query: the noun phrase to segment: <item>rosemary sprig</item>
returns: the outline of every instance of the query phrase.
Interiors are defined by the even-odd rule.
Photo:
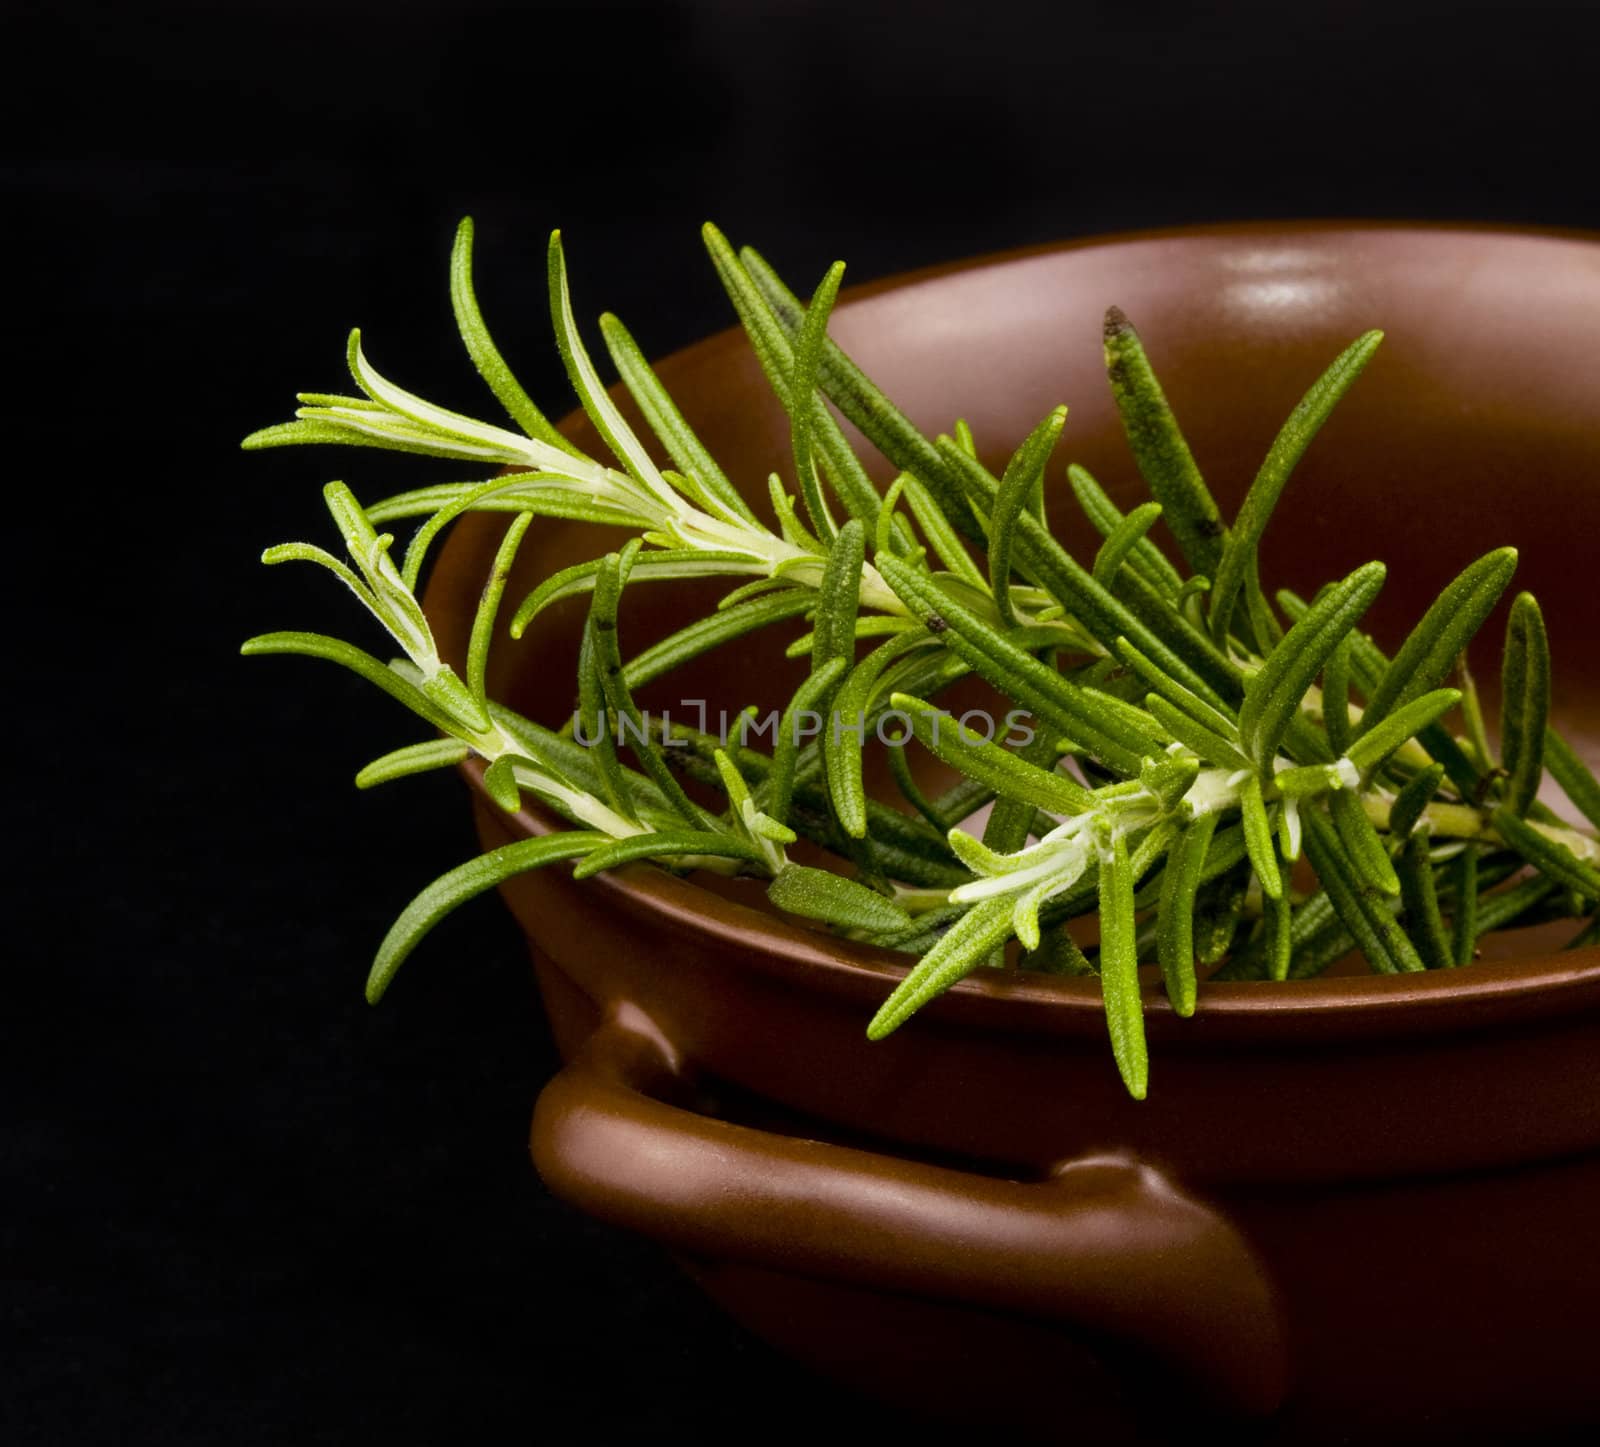
[[[517,873],[569,861],[577,878],[633,861],[757,876],[783,911],[919,958],[867,1027],[876,1040],[1019,940],[1021,968],[1100,978],[1113,1057],[1132,1096],[1148,1090],[1140,966],[1153,963],[1178,1015],[1193,1014],[1212,966],[1227,979],[1309,978],[1354,946],[1382,973],[1466,964],[1485,930],[1564,914],[1586,920],[1572,946],[1592,945],[1600,888],[1600,780],[1551,726],[1550,648],[1536,600],[1520,593],[1506,629],[1499,766],[1468,674],[1443,686],[1511,580],[1516,553],[1502,548],[1467,566],[1389,658],[1357,626],[1386,576],[1374,561],[1307,601],[1279,593],[1286,630],[1261,585],[1258,546],[1300,456],[1382,339],[1369,331],[1332,362],[1278,433],[1237,517],[1223,520],[1131,321],[1112,307],[1104,334],[1108,381],[1151,500],[1122,514],[1083,468],[1066,468],[1072,494],[1103,542],[1089,567],[1068,554],[1046,525],[1042,494],[1067,410],[1054,408],[994,476],[964,422],[952,437],[926,438],[826,334],[843,267],[831,267],[806,304],[762,257],[705,228],[712,261],[791,424],[792,479],[729,479],[615,316],[600,319],[607,353],[670,466],[631,428],[609,395],[573,314],[559,233],[546,253],[551,315],[565,371],[612,460],[589,457],[549,423],[496,349],[473,288],[471,221],[462,222],[451,258],[451,299],[464,346],[516,431],[429,404],[377,372],[354,333],[346,357],[359,396],[302,395],[294,420],[251,435],[246,448],[329,442],[432,456],[478,473],[361,504],[341,482],[324,493],[349,561],[302,542],[267,550],[265,562],[313,561],[340,578],[399,650],[389,663],[324,634],[282,632],[250,640],[245,653],[298,653],[342,663],[404,703],[437,736],[381,756],[357,774],[361,788],[478,758],[491,799],[512,811],[530,794],[573,827],[470,860],[417,895],[380,947],[367,989],[375,1001],[428,930],[451,909]],[[722,738],[648,717],[634,691],[731,639],[791,623],[803,631],[772,648],[811,663],[785,709]],[[571,730],[552,732],[488,696],[486,656],[499,626],[519,637],[557,599],[588,595]],[[506,512],[509,521],[473,621],[464,678],[441,659],[416,594],[431,541],[464,512]],[[617,622],[625,588],[707,576],[736,583],[717,609],[628,657]],[[623,529],[615,550],[541,580],[504,621],[502,598],[528,530],[551,516]],[[940,707],[943,691],[974,672],[1012,703],[1003,740]],[[827,404],[831,401],[900,472],[881,495]],[[886,746],[910,815],[866,793],[865,754]],[[961,772],[958,786],[931,799],[917,779],[911,747]],[[835,852],[854,877],[788,859],[800,835]],[[1064,932],[1064,921],[1098,910],[1101,941],[1089,958]],[[1536,798],[1547,771],[1588,824],[1564,822]],[[1296,894],[1290,867],[1304,847],[1319,885]],[[421,519],[399,565],[387,524]],[[1188,574],[1155,545],[1158,521],[1176,537]],[[694,803],[682,780],[717,791],[720,813]],[[964,823],[993,801],[981,839]],[[1466,740],[1445,723],[1461,707]]]

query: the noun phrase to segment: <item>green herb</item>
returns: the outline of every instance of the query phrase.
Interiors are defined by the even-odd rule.
[[[1219,960],[1222,977],[1271,981],[1312,977],[1354,946],[1382,973],[1448,968],[1470,961],[1484,931],[1562,914],[1587,920],[1571,943],[1592,944],[1600,892],[1600,844],[1593,828],[1565,822],[1536,800],[1546,769],[1591,826],[1600,825],[1600,780],[1551,726],[1551,653],[1537,602],[1519,594],[1506,629],[1499,768],[1465,663],[1456,689],[1443,686],[1508,585],[1517,557],[1503,548],[1467,566],[1389,658],[1357,626],[1386,576],[1373,561],[1306,601],[1280,592],[1287,632],[1261,586],[1259,546],[1296,463],[1382,339],[1369,331],[1331,362],[1272,442],[1237,517],[1227,522],[1209,493],[1137,331],[1117,308],[1106,313],[1108,384],[1151,498],[1123,513],[1081,466],[1064,469],[1072,494],[1103,543],[1087,567],[1046,526],[1043,496],[1067,410],[1056,406],[994,475],[964,422],[951,437],[926,438],[827,335],[843,265],[831,268],[806,304],[764,259],[705,228],[710,257],[790,423],[793,478],[729,479],[615,316],[599,320],[606,351],[650,432],[637,434],[608,393],[574,316],[559,234],[546,255],[551,315],[565,372],[610,458],[589,456],[555,428],[514,377],[483,320],[473,285],[471,222],[462,223],[451,258],[451,301],[467,353],[515,430],[432,405],[379,374],[354,333],[346,357],[359,396],[302,395],[294,420],[251,435],[246,448],[329,442],[446,459],[457,478],[362,503],[341,483],[323,494],[349,561],[301,542],[267,550],[264,562],[313,561],[338,576],[392,639],[391,662],[319,633],[278,632],[250,640],[245,653],[296,653],[340,663],[389,693],[436,735],[379,757],[356,776],[361,788],[476,758],[490,799],[512,812],[530,796],[572,827],[472,859],[421,892],[381,944],[367,990],[375,1001],[430,928],[458,905],[520,872],[569,861],[577,878],[637,861],[762,879],[775,907],[858,940],[919,956],[866,1029],[878,1040],[1018,940],[1021,969],[1101,980],[1114,1064],[1135,1099],[1148,1089],[1140,966],[1155,963],[1176,1013],[1192,1015]],[[692,659],[751,634],[810,666],[782,711],[722,739],[650,717],[635,692]],[[569,730],[553,731],[511,712],[486,692],[488,650],[499,627],[519,637],[552,602],[588,594]],[[511,515],[473,622],[464,678],[440,657],[416,594],[431,542],[467,511]],[[542,579],[504,621],[502,598],[528,530],[554,516],[620,528],[615,549]],[[618,624],[625,589],[709,576],[733,583],[718,607],[630,655]],[[941,694],[974,673],[1011,705],[1003,730],[971,728],[940,705]],[[881,495],[832,411],[835,406],[899,472]],[[882,747],[911,815],[867,793],[866,755]],[[963,778],[930,799],[916,767],[931,754]],[[1065,921],[1099,911],[1094,962],[1066,934]],[[786,851],[800,836],[834,853],[833,869],[797,864]],[[1290,875],[1303,846],[1318,885],[1302,895]],[[388,523],[420,520],[399,565]],[[1188,574],[1155,545],[1158,521],[1175,537]],[[982,839],[963,823],[993,801]],[[685,778],[721,801],[703,808],[684,789]],[[1446,722],[1460,708],[1465,739]]]

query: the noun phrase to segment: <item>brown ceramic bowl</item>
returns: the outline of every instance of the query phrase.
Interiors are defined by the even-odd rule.
[[[1199,1398],[1277,1441],[1485,1436],[1600,1420],[1600,1251],[1600,949],[1558,953],[1545,935],[1507,934],[1491,959],[1446,974],[1204,986],[1194,1019],[1173,1018],[1157,987],[1146,990],[1153,1079],[1146,1103],[1125,1096],[1110,1060],[1097,984],[988,974],[965,982],[885,1043],[868,1044],[862,1028],[908,962],[773,918],[760,896],[639,866],[577,886],[560,870],[522,878],[504,892],[529,939],[567,1068],[543,1093],[534,1122],[534,1159],[551,1188],[591,1212],[669,1244],[738,1319],[821,1370],[944,1410],[1097,1442],[1149,1427],[1166,1403]],[[1058,400],[1072,407],[1061,453],[1087,464],[1124,506],[1141,495],[1100,370],[1100,316],[1114,302],[1138,324],[1223,510],[1235,508],[1278,424],[1326,362],[1363,328],[1382,325],[1388,340],[1306,458],[1264,546],[1268,580],[1304,588],[1369,560],[1379,534],[1390,580],[1369,621],[1392,646],[1448,577],[1491,545],[1521,548],[1520,582],[1542,598],[1557,663],[1557,721],[1593,760],[1600,735],[1600,246],[1591,238],[1455,228],[1301,224],[1201,229],[1073,244],[911,276],[854,293],[837,311],[833,333],[927,431],[966,416],[992,465]],[[730,473],[757,495],[769,470],[786,468],[786,426],[741,338],[728,332],[668,359],[661,374]],[[571,710],[576,606],[497,654],[492,685],[507,701],[552,723]],[[446,648],[457,652],[504,521],[474,517],[457,527],[426,599]],[[757,645],[728,648],[653,699],[778,703],[787,680]],[[523,549],[523,580],[613,546],[601,530],[549,524]],[[683,621],[687,596],[666,585],[635,590],[621,626],[630,652]],[[552,827],[544,816],[498,814],[476,793],[486,846]],[[1479,678],[1495,677],[1498,619],[1485,630]],[[1073,513],[1056,463],[1054,517]]]

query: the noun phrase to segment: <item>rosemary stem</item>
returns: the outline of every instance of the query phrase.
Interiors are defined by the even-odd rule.
[[[1436,802],[1428,805],[1422,812],[1419,824],[1430,829],[1433,836],[1504,845],[1505,841],[1491,824],[1489,814],[1470,805]],[[1600,840],[1577,828],[1527,820],[1529,827],[1551,840],[1562,845],[1582,861],[1600,864]],[[1378,829],[1387,830],[1393,798],[1368,793],[1363,799],[1364,811]]]

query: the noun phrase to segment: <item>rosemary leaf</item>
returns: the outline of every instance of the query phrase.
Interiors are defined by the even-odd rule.
[[[639,545],[635,540],[619,554],[607,554],[596,577],[589,627],[593,641],[594,665],[607,701],[616,715],[620,743],[627,725],[635,731],[631,747],[644,772],[653,779],[676,813],[696,829],[703,819],[659,754],[631,691],[630,684],[622,663],[618,637],[618,610],[621,593]]]
[[[1546,765],[1569,799],[1591,823],[1600,829],[1600,781],[1571,747],[1554,729],[1546,727],[1544,757]]]
[[[1387,570],[1376,561],[1359,568],[1326,591],[1294,625],[1257,674],[1248,680],[1240,713],[1240,734],[1246,754],[1259,763],[1270,764],[1292,719],[1299,711],[1304,695],[1330,655],[1368,607],[1382,585]]]
[[[852,519],[836,533],[819,590],[813,650],[813,668],[821,667],[834,658],[853,659],[855,652],[855,625],[859,608],[859,581],[865,557],[865,538],[863,526],[858,519]]]
[[[1138,968],[1134,899],[1134,881],[1125,837],[1114,833],[1108,847],[1102,846],[1099,877],[1099,902],[1101,931],[1100,968],[1106,1016],[1114,1055],[1125,1086],[1134,1099],[1143,1100],[1147,1094],[1149,1069]]]
[[[783,911],[848,929],[881,933],[902,931],[912,925],[912,917],[888,899],[867,887],[831,872],[790,863],[779,871],[768,887],[768,898]]]
[[[1542,872],[1593,901],[1600,902],[1600,870],[1580,859],[1559,841],[1550,838],[1503,806],[1494,812],[1492,820],[1495,831],[1504,842]]]
[[[1470,964],[1475,956],[1478,935],[1477,914],[1479,900],[1478,849],[1470,842],[1449,865],[1454,907],[1452,918],[1452,955],[1457,966]]]
[[[1237,858],[1230,868],[1206,879],[1206,868],[1202,868],[1202,885],[1197,898],[1194,925],[1195,953],[1199,964],[1210,966],[1222,959],[1230,950],[1241,918],[1251,871],[1246,860],[1242,827],[1236,827],[1226,833],[1232,834],[1237,850]],[[1206,861],[1209,868],[1212,857],[1221,853],[1216,846],[1224,832],[1220,830]]]
[[[1396,861],[1404,914],[1410,933],[1427,968],[1432,969],[1448,968],[1455,964],[1450,937],[1440,912],[1432,864],[1426,834],[1410,833]]]
[[[1161,695],[1153,693],[1146,696],[1146,707],[1163,731],[1203,760],[1216,766],[1247,769],[1252,767],[1236,744],[1198,721],[1190,714],[1171,704]]]
[[[355,646],[336,638],[302,631],[280,631],[252,637],[241,646],[241,656],[291,654],[324,659],[338,663],[374,684],[427,722],[444,732],[455,732],[460,726],[435,700],[425,694],[401,674]]]
[[[1067,471],[1069,482],[1081,507],[1091,524],[1107,539],[1112,537],[1125,520],[1124,514],[1117,508],[1087,469],[1077,464],[1069,464]],[[1169,598],[1176,596],[1182,586],[1182,578],[1157,546],[1141,533],[1129,550],[1126,560],[1156,591]]]
[[[1219,818],[1213,813],[1203,815],[1182,831],[1168,857],[1163,875],[1158,913],[1157,951],[1166,991],[1176,1013],[1186,1017],[1193,1014],[1197,994],[1194,940],[1194,916],[1201,869]]]
[[[532,437],[573,456],[583,455],[546,417],[522,388],[496,346],[478,307],[471,268],[475,225],[469,216],[460,221],[452,250],[450,270],[451,301],[459,333],[478,372],[510,417]]]
[[[1293,912],[1286,890],[1275,897],[1268,894],[1263,901],[1263,925],[1262,940],[1267,977],[1275,982],[1288,979],[1293,953],[1291,931]]]
[[[1535,875],[1505,890],[1489,894],[1480,894],[1473,920],[1473,931],[1477,939],[1491,932],[1516,924],[1523,915],[1560,888],[1559,881],[1549,876]]]
[[[821,728],[820,714],[849,666],[843,657],[835,657],[818,668],[814,668],[797,689],[779,722],[779,733],[763,808],[767,814],[782,823],[788,823],[800,743],[801,719],[815,718]],[[838,810],[841,793],[836,790],[832,793],[833,807]]]
[[[606,842],[586,855],[574,869],[573,877],[580,880],[607,869],[637,860],[657,860],[674,857],[707,858],[725,858],[758,865],[764,863],[763,855],[753,844],[730,833],[685,830],[633,835],[620,840]]]
[[[816,594],[809,589],[791,589],[749,600],[702,618],[639,653],[626,665],[625,680],[628,688],[639,688],[724,643],[771,624],[793,618],[816,606]]]
[[[1118,638],[1115,648],[1117,655],[1140,678],[1166,700],[1219,738],[1232,743],[1237,737],[1237,720],[1220,711],[1169,676],[1125,638]],[[1243,761],[1243,755],[1235,750],[1239,759]]]
[[[933,827],[944,834],[960,822],[941,814],[934,801],[929,800],[913,775],[903,740],[911,736],[909,729],[899,740],[890,744],[888,755],[891,772],[900,793]]]
[[[607,835],[593,831],[570,830],[512,843],[475,858],[441,876],[415,897],[393,924],[379,948],[367,982],[366,999],[375,1005],[382,997],[402,963],[436,924],[466,901],[493,888],[515,875],[586,853],[608,842]]]
[[[1399,897],[1401,888],[1391,859],[1356,792],[1338,789],[1328,795],[1327,806],[1339,838],[1355,871],[1356,878],[1364,888],[1374,889],[1391,898]]]
[[[890,639],[853,667],[832,699],[832,716],[822,734],[822,752],[830,797],[841,827],[850,838],[865,838],[869,824],[863,773],[868,716],[886,671],[893,663],[930,641],[920,630]],[[827,695],[818,695],[810,707],[817,710],[826,707]],[[836,660],[848,666],[854,649],[847,655],[836,655]]]
[[[1261,782],[1258,774],[1251,772],[1240,785],[1240,803],[1247,853],[1267,899],[1280,899],[1283,893],[1283,882],[1277,866],[1273,833],[1263,800]]]
[[[917,963],[886,1000],[867,1027],[868,1039],[878,1041],[892,1033],[918,1010],[972,972],[995,949],[1007,942],[1012,932],[1012,903],[1008,897],[986,899],[970,908]]]
[[[599,791],[609,804],[623,819],[637,822],[638,816],[630,784],[617,752],[616,732],[606,700],[595,648],[595,617],[592,603],[581,638],[578,665],[578,710],[574,732],[578,734],[577,741],[591,750],[593,763],[599,779]],[[660,794],[664,804],[667,796]]]
[[[1304,839],[1307,855],[1338,916],[1374,968],[1382,973],[1418,972],[1425,968],[1421,958],[1384,903],[1379,891],[1363,884],[1328,815],[1318,808],[1304,809]]]
[[[1010,599],[1011,552],[1018,518],[1042,483],[1043,473],[1064,425],[1068,409],[1059,405],[1036,426],[1010,459],[994,495],[988,516],[990,584],[1003,621],[1008,628],[1018,623]]]
[[[1222,705],[1222,691],[1237,688],[1232,676],[1220,669],[1209,682],[1122,603],[1097,582],[1041,525],[1036,517],[1025,511],[1018,517],[1014,552],[1037,582],[1109,652],[1118,636],[1125,636],[1180,681],[1218,707]],[[991,510],[998,483],[980,464],[969,458],[945,438],[937,446],[983,513]]]
[[[1410,836],[1427,805],[1433,798],[1444,778],[1445,771],[1443,764],[1433,763],[1416,775],[1403,786],[1390,808],[1388,826],[1391,838],[1404,841]]]
[[[584,411],[612,453],[631,476],[649,492],[670,505],[675,495],[607,392],[580,337],[572,307],[560,231],[553,231],[549,240],[547,270],[551,312],[560,356]]]
[[[1424,615],[1370,691],[1368,705],[1354,732],[1358,739],[1396,709],[1436,687],[1448,676],[1457,658],[1491,612],[1513,574],[1518,556],[1514,548],[1500,548],[1478,559],[1448,584]]]
[[[794,348],[794,361],[789,393],[793,453],[797,479],[813,530],[825,541],[837,531],[823,497],[813,455],[813,418],[823,410],[815,404],[816,378],[828,322],[844,272],[844,264],[836,261],[824,276],[813,295]]]
[[[1064,927],[1057,927],[1044,935],[1039,949],[1025,954],[1021,961],[1020,968],[1066,977],[1080,977],[1093,975],[1096,971],[1072,937]]]
[[[983,536],[957,482],[950,475],[933,445],[837,345],[829,340],[823,350],[818,373],[821,388],[843,413],[897,469],[913,473],[931,492],[955,529],[976,541]],[[780,332],[795,337],[803,324],[804,308],[760,254],[746,246],[736,258],[757,296],[764,299]],[[719,271],[728,264],[726,256],[719,264]]]
[[[1198,568],[1214,579],[1210,599],[1211,634],[1220,642],[1228,636],[1233,610],[1269,519],[1293,470],[1335,406],[1362,371],[1384,335],[1376,330],[1367,332],[1348,347],[1313,384],[1279,432],[1247,494],[1214,568]]]
[[[469,745],[455,739],[446,738],[430,740],[398,749],[373,760],[356,775],[355,784],[358,789],[365,789],[400,778],[458,764],[471,754]]]
[[[614,365],[651,429],[678,468],[693,478],[708,496],[720,505],[720,511],[753,525],[757,523],[756,516],[695,433],[621,321],[609,312],[600,317],[601,332]]]
[[[905,496],[918,526],[926,537],[942,566],[977,589],[987,589],[987,582],[943,512],[923,484],[912,473],[901,473],[897,480],[903,483]]]
[[[1536,796],[1542,778],[1551,689],[1549,644],[1540,609],[1532,594],[1523,591],[1514,600],[1509,615],[1503,655],[1502,688],[1502,764],[1509,777],[1506,784],[1506,808],[1519,817],[1527,813]]]
[[[773,390],[787,410],[794,405],[789,393],[794,365],[793,345],[743,264],[719,230],[708,222],[701,233],[720,279],[738,315]],[[811,434],[829,477],[848,514],[861,519],[868,530],[875,529],[880,502],[878,494],[832,416],[818,398],[809,398]]]
[[[1001,746],[968,731],[956,718],[912,694],[894,693],[890,703],[905,714],[917,740],[951,766],[1002,795],[1066,817],[1095,810],[1099,803],[1095,796],[1062,773],[1043,769]]]
[[[1309,979],[1322,974],[1330,965],[1350,952],[1355,946],[1354,938],[1341,922],[1335,919],[1294,947],[1288,974],[1289,979]]]
[[[507,813],[515,814],[521,807],[520,792],[515,774],[515,762],[510,755],[502,755],[487,767],[483,775],[484,788],[494,803]]]
[[[1353,637],[1349,634],[1329,656],[1325,666],[1322,701],[1323,726],[1331,746],[1336,753],[1342,754],[1349,746],[1351,739],[1351,726],[1349,714],[1349,695],[1352,661]]]
[[[1097,553],[1091,572],[1096,581],[1109,590],[1123,565],[1129,558],[1137,544],[1161,514],[1161,505],[1152,502],[1141,505],[1125,517],[1108,536]]]
[[[523,538],[534,517],[531,513],[521,513],[508,526],[481,594],[470,634],[467,664],[467,687],[486,710],[487,698],[485,678],[489,648],[503,593]]]
[[[1375,771],[1397,748],[1431,724],[1459,702],[1462,696],[1459,690],[1446,688],[1423,694],[1397,709],[1371,730],[1360,734],[1345,750],[1346,757],[1363,773]]]
[[[1226,529],[1151,366],[1138,334],[1121,309],[1112,306],[1105,314],[1104,337],[1105,362],[1113,396],[1134,458],[1191,568],[1209,577],[1214,575]]]
[[[1155,750],[1155,740],[1019,647],[956,603],[927,578],[894,559],[878,560],[886,581],[926,626],[986,680],[1038,714],[1047,723],[1086,746],[1109,765],[1126,774],[1136,773],[1142,756]]]

